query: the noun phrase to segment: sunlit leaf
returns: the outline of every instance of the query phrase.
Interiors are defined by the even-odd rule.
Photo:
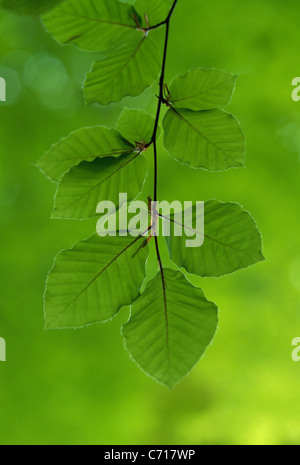
[[[170,101],[173,107],[178,108],[184,108],[197,111],[198,110],[206,110],[225,107],[229,102],[233,93],[236,79],[236,76],[225,72],[221,70],[210,69],[210,70],[200,68],[191,70],[183,76],[177,76],[171,84],[170,89],[171,98]]]
[[[60,42],[66,44],[72,43],[85,50],[98,51],[103,51],[129,40],[136,34],[142,34],[136,30],[137,26],[134,20],[132,6],[115,0],[66,0],[56,8],[43,16],[43,21],[48,31]]]
[[[205,202],[204,225],[204,244],[200,247],[186,247],[186,240],[191,238],[184,235],[181,237],[170,236],[165,238],[167,243],[171,260],[178,266],[184,268],[190,273],[205,277],[217,277],[232,273],[240,269],[248,267],[263,260],[261,235],[258,230],[255,222],[248,212],[244,211],[242,207],[236,203],[225,203],[215,200],[210,200]],[[195,228],[195,211],[193,217]]]
[[[100,238],[96,234],[86,240],[79,242],[70,250],[66,250],[57,255],[54,266],[48,277],[45,298],[45,323],[47,329],[75,327],[80,327],[90,324],[105,321],[112,318],[119,311],[122,306],[131,304],[140,295],[140,289],[145,277],[145,264],[148,254],[148,247],[144,247],[137,252],[145,238],[119,237],[110,237]]]
[[[153,26],[163,21],[167,18],[171,6],[173,2],[172,0],[136,0],[135,5],[135,9],[140,16],[142,20],[142,26],[147,27],[147,24],[145,20],[145,14],[149,21],[150,26]]]
[[[119,203],[119,193],[127,193],[129,202],[135,199],[141,191],[147,174],[147,162],[141,153],[137,152],[115,158],[109,158],[97,159],[92,162],[84,162],[79,165],[72,168],[63,178],[58,186],[55,201],[55,207],[51,218],[68,218],[79,219],[95,217],[97,204],[102,201],[109,201],[113,202],[117,209],[121,206]]]
[[[130,143],[124,140],[116,130],[107,128],[102,126],[97,126],[90,128],[83,128],[72,133],[67,137],[62,139],[56,144],[37,162],[37,166],[50,178],[55,181],[59,181],[66,172],[72,167],[77,165],[83,161],[92,161],[96,158],[113,157],[118,157],[123,154],[132,152],[134,148]]]
[[[84,90],[87,103],[92,103],[97,102],[103,105],[107,105],[113,102],[118,102],[127,96],[139,96],[145,89],[153,84],[154,80],[158,77],[160,69],[160,54],[154,41],[150,38],[146,37],[139,33],[133,40],[126,42],[119,48],[115,51],[109,54],[104,60],[96,62],[93,66],[92,71],[87,75]]]
[[[164,138],[164,143],[166,148],[171,155],[180,162],[189,165],[194,168],[203,168],[212,171],[224,170],[233,167],[239,167],[243,165],[245,152],[245,140],[244,135],[238,122],[232,115],[221,110],[212,110],[196,112],[190,110],[182,109],[175,110],[169,109],[164,118],[163,125],[165,131]]]
[[[155,121],[153,117],[144,111],[135,109],[125,108],[121,114],[117,125],[117,129],[124,138],[133,144],[145,142],[146,144],[150,143],[152,137],[154,126]],[[158,128],[158,136],[161,128]]]
[[[145,291],[131,306],[131,315],[128,323],[122,327],[128,351],[139,366],[148,374],[167,387],[171,388],[190,372],[190,371],[199,360],[207,347],[211,342],[217,328],[217,307],[213,303],[206,300],[202,290],[193,286],[180,272],[165,268],[163,276],[160,271],[153,281],[147,284]]]

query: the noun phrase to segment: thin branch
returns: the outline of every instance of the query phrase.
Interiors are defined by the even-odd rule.
[[[178,1],[179,0],[175,0],[169,13],[167,18],[163,21],[153,26],[148,27],[147,30],[147,31],[152,30],[158,28],[163,25],[170,21],[170,20],[175,8]]]
[[[158,178],[158,164],[157,141],[157,133],[161,110],[162,104],[164,100],[164,88],[165,72],[167,56],[168,45],[170,26],[170,21],[178,0],[175,0],[165,21],[156,26],[158,27],[160,25],[166,25],[166,30],[164,48],[162,67],[159,84],[159,96],[157,109],[154,127],[152,137],[152,141],[154,149],[154,202],[157,202]],[[157,238],[156,239],[156,246],[157,258],[162,274],[163,279],[163,269],[159,249]]]
[[[170,26],[170,22],[172,14],[177,4],[178,0],[175,0],[170,11],[168,16],[164,22],[160,23],[157,27],[161,25],[166,25],[166,29],[164,49],[162,68],[159,85],[159,94],[158,105],[156,115],[154,128],[152,137],[152,141],[154,148],[154,202],[158,201],[157,200],[157,140],[156,142],[157,137],[157,133],[160,116],[162,103],[164,102],[164,88],[165,72],[167,56],[168,45]]]

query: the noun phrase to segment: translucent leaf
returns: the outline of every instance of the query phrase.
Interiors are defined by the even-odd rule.
[[[139,237],[134,239],[130,237],[110,237],[100,238],[96,234],[86,240],[79,242],[70,250],[65,250],[58,254],[55,260],[54,266],[48,277],[45,298],[45,311],[46,329],[53,329],[75,327],[80,327],[90,324],[105,321],[115,316],[122,306],[131,304],[140,295],[140,289],[145,277],[145,264],[148,254],[148,247],[143,247],[137,252],[145,238]]]
[[[160,69],[160,54],[156,44],[151,38],[145,37],[140,33],[133,40],[126,42],[119,48],[115,51],[109,54],[104,60],[96,62],[93,66],[92,70],[87,76],[84,89],[85,97],[88,104],[96,102],[102,105],[107,105],[113,102],[118,102],[127,96],[139,96],[145,89],[153,84],[154,80],[158,77]]]
[[[123,333],[128,351],[139,366],[148,374],[169,388],[173,388],[182,378],[188,374],[201,357],[207,347],[211,342],[217,328],[217,307],[213,303],[206,300],[202,290],[193,286],[180,272],[165,268],[163,276],[160,271],[153,281],[147,284],[146,288],[142,295],[132,304],[129,322],[123,326]]]
[[[133,144],[145,142],[146,144],[150,143],[152,136],[154,127],[155,119],[150,115],[144,111],[135,109],[125,108],[121,114],[117,125],[117,129],[124,138]],[[158,136],[160,132],[160,128],[158,128]]]
[[[232,96],[235,86],[236,76],[225,72],[221,70],[217,70],[213,69],[207,70],[200,68],[191,70],[183,76],[177,76],[171,84],[170,89],[171,98],[170,101],[173,107],[178,108],[184,108],[197,111],[200,110],[206,110],[225,107],[229,102]]]
[[[114,203],[117,209],[121,206],[119,203],[119,193],[127,193],[129,202],[135,199],[141,191],[147,174],[147,163],[144,157],[139,153],[132,153],[128,155],[123,155],[117,158],[111,158],[97,159],[92,162],[84,162],[77,166],[72,168],[63,178],[58,186],[55,201],[55,207],[51,218],[57,218],[81,219],[95,217],[98,203],[102,201],[110,201]]]
[[[66,44],[72,43],[85,50],[98,51],[103,51],[116,46],[132,38],[137,32],[137,27],[134,21],[132,6],[115,0],[66,0],[56,8],[43,16],[43,21],[48,31],[60,42]]]
[[[212,171],[224,170],[233,167],[239,167],[243,165],[245,152],[245,139],[241,128],[237,120],[231,115],[221,110],[212,110],[196,112],[184,109],[173,110],[169,109],[164,118],[163,125],[165,131],[164,138],[164,143],[167,150],[175,159],[184,164],[187,164],[194,168],[203,168]]]
[[[3,8],[19,14],[30,14],[34,15],[43,13],[47,11],[56,6],[64,0],[1,0],[0,5]]]
[[[143,27],[147,27],[147,24],[145,20],[145,14],[149,21],[150,26],[153,26],[163,21],[167,18],[169,12],[172,4],[172,0],[136,0],[135,5],[135,9],[141,18]]]
[[[68,137],[62,139],[56,144],[37,162],[37,166],[51,179],[58,182],[70,168],[79,164],[83,161],[92,161],[96,158],[113,157],[118,157],[123,154],[134,152],[134,147],[122,138],[116,130],[101,126],[97,126],[90,128],[84,128],[71,133]]]
[[[248,212],[244,211],[242,207],[236,203],[225,203],[215,200],[210,200],[205,202],[204,227],[204,244],[200,247],[186,247],[186,240],[192,238],[185,235],[181,237],[170,236],[166,238],[168,248],[171,260],[178,266],[184,268],[190,273],[205,277],[217,277],[232,273],[237,270],[248,267],[256,263],[264,260],[261,237],[255,222]],[[195,228],[195,213],[194,211],[193,219]]]

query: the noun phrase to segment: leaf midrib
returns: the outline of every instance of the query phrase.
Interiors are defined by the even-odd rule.
[[[167,217],[161,216],[165,219],[168,220],[173,223],[177,224],[183,228],[186,228],[193,232],[197,233],[210,240],[217,243],[223,247],[226,248],[226,247],[229,248],[234,251],[250,258],[251,256],[248,254],[247,253],[245,254],[243,250],[240,250],[235,248],[228,244],[222,242],[204,233],[204,234],[199,231],[195,229],[193,229],[179,222],[177,222],[173,219]]]
[[[67,210],[72,205],[74,205],[79,202],[85,197],[91,193],[94,190],[98,188],[109,179],[124,168],[126,166],[138,157],[141,153],[142,152],[138,152],[138,153],[128,160],[114,171],[111,173],[105,178],[100,181],[86,192],[82,195],[78,195],[78,196],[74,202],[68,203],[67,207],[65,207],[63,211]]]
[[[200,96],[204,94],[206,94],[210,91],[214,90],[214,89],[219,87],[219,85],[217,84],[213,86],[208,88],[206,91],[202,91],[194,95],[192,95],[173,100],[171,99],[170,101],[173,103],[175,103],[188,100],[191,99],[193,99]],[[220,108],[216,106],[215,109],[216,109]],[[205,111],[204,109],[202,110],[198,110],[201,111]],[[213,107],[212,109],[214,109]]]
[[[72,17],[84,19],[88,21],[101,23],[104,24],[110,24],[122,27],[126,27],[132,29],[137,29],[136,26],[123,23],[120,23],[115,21],[103,20],[96,18],[90,18],[90,17],[79,14],[75,14],[68,12],[66,12],[66,16],[70,16]]]
[[[169,330],[168,311],[167,299],[166,290],[166,283],[164,273],[164,269],[162,265],[161,267],[161,271],[160,271],[162,287],[163,291],[164,311],[165,315],[165,320],[166,336],[166,340],[168,359],[168,372],[170,372],[170,356],[169,337]]]
[[[109,85],[112,86],[115,81],[119,79],[119,78],[122,73],[134,58],[138,52],[142,45],[146,37],[143,37],[139,42],[137,46],[138,47],[135,47],[130,55],[126,61],[119,70],[115,73],[114,73],[113,77],[109,79]],[[99,86],[98,85],[98,78],[95,82],[91,83],[86,88],[91,87],[90,88]],[[118,53],[123,50],[122,49],[118,49],[120,50],[116,52],[114,56],[118,58]],[[102,61],[100,61],[95,64],[100,65],[101,65]],[[93,69],[90,74],[91,76],[93,73]],[[107,61],[108,60],[103,60],[103,62]]]
[[[121,251],[98,273],[96,275],[68,304],[57,314],[55,319],[53,321],[52,319],[52,324],[56,322],[61,315],[89,288],[113,263],[124,253],[133,245],[139,240],[143,237],[139,236]]]
[[[228,166],[228,163],[226,157],[228,156],[228,152],[225,151],[221,149],[212,141],[199,130],[195,127],[193,126],[191,122],[186,119],[181,113],[171,106],[171,110],[181,119],[189,126],[201,137],[205,140],[206,140],[208,144],[212,145],[217,151],[223,155],[226,166]],[[235,160],[236,165],[234,166],[243,166],[242,164],[236,161]],[[201,110],[204,111],[214,111],[212,110]],[[223,110],[218,110],[221,111]]]

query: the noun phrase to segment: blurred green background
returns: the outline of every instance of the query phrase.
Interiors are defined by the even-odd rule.
[[[32,164],[58,139],[83,126],[97,124],[114,125],[123,106],[141,107],[154,114],[157,88],[150,89],[141,97],[103,108],[97,105],[85,108],[80,86],[95,57],[72,46],[60,46],[46,34],[38,19],[0,12],[0,75],[7,80],[7,103],[0,102],[0,238],[0,335],[7,341],[7,363],[0,363],[0,444],[300,444],[300,363],[291,361],[292,339],[300,335],[299,159],[300,153],[300,103],[291,101],[292,79],[300,74],[300,4],[294,0],[215,1],[179,0],[172,23],[167,69],[167,81],[193,67],[221,68],[239,75],[236,91],[228,110],[233,112],[241,122],[247,138],[247,159],[245,168],[215,174],[180,166],[165,153],[160,140],[159,163],[159,195],[161,199],[200,200],[215,198],[226,201],[238,201],[253,214],[263,235],[266,262],[220,279],[189,279],[203,288],[207,297],[219,304],[220,322],[214,342],[192,373],[171,392],[144,375],[132,362],[123,347],[119,326],[128,319],[128,309],[124,309],[111,323],[75,330],[44,332],[42,302],[45,278],[57,252],[90,235],[95,229],[95,222],[49,221],[55,186],[42,176]],[[149,151],[149,177],[142,198],[152,192],[152,157]],[[153,258],[148,265],[150,276],[157,270]],[[164,249],[164,261],[169,262]]]

